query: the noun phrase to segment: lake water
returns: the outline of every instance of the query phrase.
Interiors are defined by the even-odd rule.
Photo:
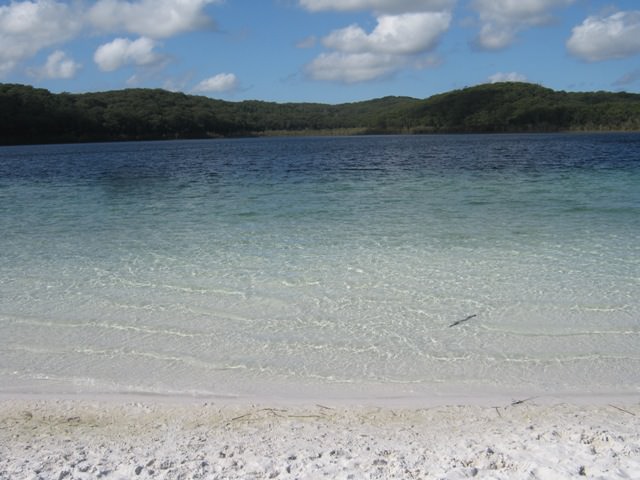
[[[535,394],[640,393],[640,134],[598,135],[490,135],[248,139],[9,147],[0,147],[0,393],[141,393],[174,395],[270,396],[374,398],[517,392]]]

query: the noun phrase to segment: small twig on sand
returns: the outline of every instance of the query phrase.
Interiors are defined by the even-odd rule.
[[[251,416],[252,414],[250,413],[249,413],[236,417],[232,418],[229,422],[229,423],[243,419]]]
[[[518,400],[513,401],[510,405],[513,406],[520,405],[537,397],[529,397],[529,398]]]
[[[629,414],[633,416],[636,416],[636,414],[634,413],[617,406],[610,404],[609,405],[609,406],[625,413]]]
[[[316,406],[322,409],[329,410],[334,410],[333,408],[325,406],[320,404],[316,404]]]
[[[288,411],[284,409],[266,408],[264,408],[259,411],[261,412],[267,412],[272,415],[278,417],[283,417],[282,413],[286,413]]]
[[[494,408],[496,411],[499,417],[502,418],[502,416],[500,412],[500,407],[496,406]]]
[[[450,324],[449,327],[451,327],[456,326],[465,322],[475,317],[477,317],[477,314],[473,314],[468,316],[463,319],[458,320]]]

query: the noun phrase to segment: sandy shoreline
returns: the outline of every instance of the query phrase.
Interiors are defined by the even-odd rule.
[[[496,406],[478,405],[407,407],[317,404],[269,406],[219,401],[174,402],[73,399],[1,398],[0,403],[0,479],[40,478],[45,479],[139,479],[314,478],[438,478],[546,479],[557,478],[640,478],[640,404],[637,399],[616,405],[612,403],[583,404],[528,401]]]

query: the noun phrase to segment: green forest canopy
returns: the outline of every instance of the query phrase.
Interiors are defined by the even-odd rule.
[[[278,103],[259,101],[230,102],[158,89],[135,89],[77,94],[66,93],[54,94],[46,90],[18,84],[0,84],[0,144],[221,137],[267,135],[320,134],[518,132],[593,131],[640,131],[640,94],[603,92],[573,92],[555,91],[535,84],[516,82],[506,82],[474,86],[437,95],[422,100],[408,97],[386,97],[367,101],[335,105],[314,103]]]

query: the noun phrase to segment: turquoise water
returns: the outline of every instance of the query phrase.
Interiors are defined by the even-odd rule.
[[[606,135],[419,136],[259,139],[8,147],[0,148],[0,392],[145,393],[181,395],[412,396],[478,392],[585,393],[639,393],[640,389],[640,134]],[[476,315],[454,327],[449,324]]]

